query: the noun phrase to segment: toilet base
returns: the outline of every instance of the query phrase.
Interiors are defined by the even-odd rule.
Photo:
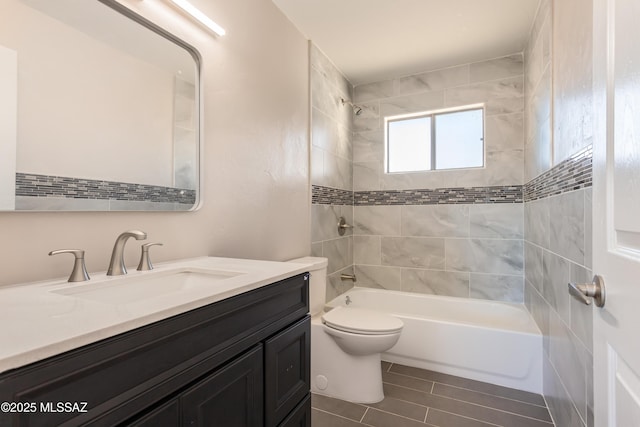
[[[356,356],[345,353],[336,343],[334,339],[324,331],[320,316],[311,320],[311,392],[356,403],[377,403],[384,399],[382,380],[380,352],[370,355]]]

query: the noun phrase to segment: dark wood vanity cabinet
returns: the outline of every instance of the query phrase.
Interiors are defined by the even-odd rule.
[[[0,426],[111,426],[116,425],[144,427],[197,426],[209,427],[310,426],[310,320],[308,316],[308,274],[302,274],[152,324],[0,375],[0,402],[27,402],[36,404],[36,411],[28,412],[0,413]],[[86,412],[53,412],[59,402],[86,403]]]

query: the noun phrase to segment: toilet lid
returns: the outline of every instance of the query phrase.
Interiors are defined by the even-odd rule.
[[[323,323],[332,328],[346,332],[362,334],[375,335],[389,334],[400,331],[403,326],[403,322],[399,319],[387,314],[360,308],[347,308],[340,305],[322,316]]]

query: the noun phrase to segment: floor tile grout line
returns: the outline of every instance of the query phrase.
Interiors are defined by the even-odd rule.
[[[523,418],[531,419],[532,420],[537,421],[551,425],[554,425],[548,421],[542,420],[525,415],[523,415],[491,407],[475,403],[462,400],[440,395],[435,394],[433,395],[438,397],[464,403],[475,406],[513,415]],[[426,393],[426,392],[390,383],[386,383],[394,386],[414,391],[417,391],[422,393]],[[429,407],[429,406],[393,397],[395,399],[425,407]],[[433,408],[437,410],[442,410],[437,408]],[[459,413],[455,415],[460,415]]]
[[[540,421],[546,423],[550,423],[549,421],[538,418],[509,411],[489,406],[483,405],[477,403],[471,402],[464,400],[456,399],[438,394],[434,394],[434,396],[442,397],[443,398],[447,398],[471,404],[490,409],[496,410],[501,412],[518,416],[524,418],[533,419],[531,420]]]
[[[352,419],[339,414],[334,413],[326,410],[313,407],[312,406],[312,410],[316,410],[327,414],[335,416],[339,418],[347,420],[353,422],[363,424],[363,423],[356,421]]]
[[[425,423],[413,418],[412,418],[399,414],[391,412],[377,408],[373,407],[368,407],[368,409],[371,409],[384,413],[401,418],[421,423]],[[418,406],[422,406],[423,405],[419,405],[415,404]],[[428,406],[424,408],[428,409]],[[401,399],[396,399],[399,400]],[[408,402],[411,403],[413,402]],[[363,418],[364,420],[364,415]]]
[[[365,412],[363,414],[359,422],[360,423],[362,424],[365,417],[367,413],[370,408],[369,406],[366,406]]]
[[[452,412],[439,409],[435,408],[432,408],[439,411],[445,413],[459,417],[483,423],[489,425],[499,427],[504,427],[503,425],[497,424],[484,420],[482,420],[464,415],[459,414]]]
[[[496,395],[462,387],[455,386],[437,381],[421,379],[421,378],[404,375],[403,376],[420,380],[426,382],[432,382],[431,392],[426,392],[426,391],[411,387],[401,385],[386,381],[383,380],[383,382],[389,384],[394,385],[408,389],[421,392],[434,394],[433,391],[436,384],[439,384],[452,387],[463,390],[485,395],[485,396],[494,397],[528,405],[534,407],[548,410],[548,406],[544,406],[531,403],[520,400],[508,398]]]
[[[401,376],[420,380],[422,381],[436,383],[444,385],[474,392],[479,393],[490,396],[493,396],[501,398],[534,406],[544,408],[548,408],[548,406],[544,406],[529,402],[519,399],[515,399],[501,396],[493,394],[455,385],[440,381],[421,378],[410,375],[393,372],[389,368],[386,372]],[[543,396],[532,392],[528,392],[523,390],[518,390],[526,393],[530,393],[541,397]],[[493,385],[495,384],[485,383],[489,385]]]
[[[425,417],[423,422],[426,424],[427,422],[427,417],[428,419],[429,410],[432,408],[428,407],[426,409]]]
[[[544,405],[540,405],[520,400],[497,395],[490,393],[480,391],[466,388],[436,381],[432,381],[434,382],[434,389],[436,383],[450,387],[457,388],[457,389],[470,391],[487,396],[488,396],[520,403],[539,408],[543,408],[548,409],[548,406]]]

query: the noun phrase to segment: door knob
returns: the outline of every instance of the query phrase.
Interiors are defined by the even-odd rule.
[[[597,307],[603,307],[605,303],[605,287],[603,278],[599,275],[595,275],[591,283],[585,283],[581,284],[570,282],[568,286],[569,293],[575,298],[587,305],[591,305],[592,299]]]

